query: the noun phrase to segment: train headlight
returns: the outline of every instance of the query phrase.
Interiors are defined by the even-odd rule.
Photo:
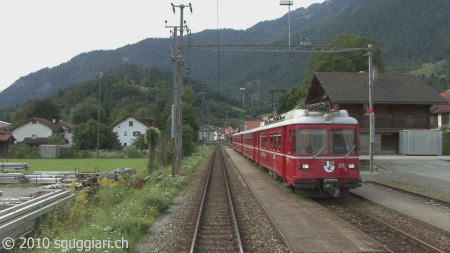
[[[299,164],[299,169],[302,170],[308,170],[309,168],[309,164]]]
[[[350,163],[349,165],[348,163],[348,169],[357,169],[357,164]]]
[[[330,114],[326,114],[325,113],[324,118],[326,121],[330,121],[331,119],[331,115]]]

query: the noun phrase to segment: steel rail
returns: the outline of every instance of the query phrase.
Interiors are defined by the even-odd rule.
[[[222,170],[224,177],[225,185],[227,193],[228,201],[230,208],[230,213],[232,217],[233,223],[234,228],[239,248],[239,252],[244,253],[243,248],[236,217],[235,213],[229,185],[225,169],[224,161],[222,152],[222,148],[216,147],[214,151],[214,154],[210,165],[208,174],[207,179],[204,190],[196,225],[191,245],[190,252],[192,253],[194,252],[201,220],[202,214],[206,199],[207,193],[209,191],[210,179],[214,165],[216,157],[218,151],[219,155],[222,160],[221,162],[222,166]]]
[[[434,252],[445,253],[445,252],[437,248],[432,245],[425,242],[414,236],[383,221],[373,216],[363,212],[351,206],[347,205],[344,205],[348,208],[351,209],[359,214],[368,218],[383,226],[387,227],[396,233],[418,244],[424,249]]]
[[[237,240],[238,240],[239,249],[241,253],[244,253],[243,248],[239,230],[235,213],[229,185],[227,177],[226,172],[224,161],[223,152],[222,148],[220,148],[220,153],[222,160],[222,168],[224,176],[227,192],[228,198],[232,216],[234,226]]]
[[[217,149],[216,147],[214,150],[213,158],[212,156],[206,183],[205,186],[201,203],[199,211],[197,218],[196,226],[194,232],[190,250],[190,253],[193,253],[194,251],[196,241],[199,228],[202,214],[209,185],[210,178],[216,155]]]
[[[396,191],[407,194],[417,197],[421,198],[428,199],[432,200],[435,204],[439,204],[444,205],[448,207],[450,207],[450,202],[445,200],[430,196],[420,193],[410,191],[386,184],[375,181],[368,179],[362,179],[365,181],[373,184],[376,185],[387,188],[390,188]]]

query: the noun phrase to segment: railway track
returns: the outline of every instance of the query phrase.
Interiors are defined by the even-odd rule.
[[[420,239],[414,236],[398,227],[396,227],[380,219],[366,213],[359,209],[349,205],[346,200],[336,199],[316,199],[315,201],[335,214],[361,231],[365,233],[383,245],[388,252],[445,252],[433,244]]]
[[[243,248],[241,240],[229,187],[223,159],[222,149],[218,146],[214,152],[214,156],[210,166],[203,196],[191,245],[190,252],[243,252]]]
[[[422,194],[406,190],[396,187],[378,182],[372,180],[366,179],[364,179],[364,183],[367,184],[367,183],[372,185],[383,189],[395,194],[405,197],[410,198],[412,198],[420,202],[430,205],[442,208],[448,211],[450,211],[450,202],[448,201],[429,196]]]

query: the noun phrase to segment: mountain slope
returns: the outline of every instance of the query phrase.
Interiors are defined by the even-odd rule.
[[[329,0],[319,4],[314,4],[307,8],[301,8],[291,11],[291,42],[293,46],[299,45],[300,34],[310,36],[312,45],[325,45],[338,34],[347,33],[374,38],[379,42],[387,70],[394,72],[408,72],[419,67],[423,63],[440,61],[450,53],[450,0]],[[251,96],[268,97],[270,89],[287,89],[296,85],[300,85],[304,76],[304,70],[308,65],[308,58],[306,54],[238,53],[220,52],[220,69],[218,65],[218,53],[194,50],[185,51],[185,66],[190,68],[190,77],[217,88],[226,95],[237,99],[240,95],[239,87],[245,87],[251,103]],[[150,67],[158,67],[171,70],[172,64],[169,54],[172,39],[147,39],[138,43],[125,46],[116,50],[98,51],[80,54],[69,61],[51,69],[46,68],[19,79],[0,94],[0,108],[5,108],[32,98],[50,95],[65,87],[77,84],[90,79],[116,66],[124,64],[134,64]],[[287,14],[279,19],[261,22],[244,31],[220,30],[220,45],[230,44],[240,45],[251,44],[288,44],[288,19]],[[207,30],[192,35],[191,38],[186,37],[185,44],[191,43],[195,45],[210,44],[217,45],[217,30]],[[270,106],[270,101],[266,101],[266,105]]]

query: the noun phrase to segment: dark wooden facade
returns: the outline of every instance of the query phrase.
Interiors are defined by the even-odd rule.
[[[375,119],[375,127],[376,137],[374,145],[374,150],[375,154],[396,154],[399,150],[399,132],[402,130],[425,130],[430,129],[430,107],[434,104],[445,104],[446,102],[440,95],[425,83],[415,76],[408,74],[381,74],[375,73],[373,96]],[[370,125],[370,121],[367,112],[369,96],[368,95],[368,73],[316,73],[314,77],[306,100],[306,104],[311,104],[319,102],[324,102],[329,103],[332,108],[337,110],[342,109],[348,111],[350,116],[358,120],[360,129],[361,149],[361,154],[368,153]]]

